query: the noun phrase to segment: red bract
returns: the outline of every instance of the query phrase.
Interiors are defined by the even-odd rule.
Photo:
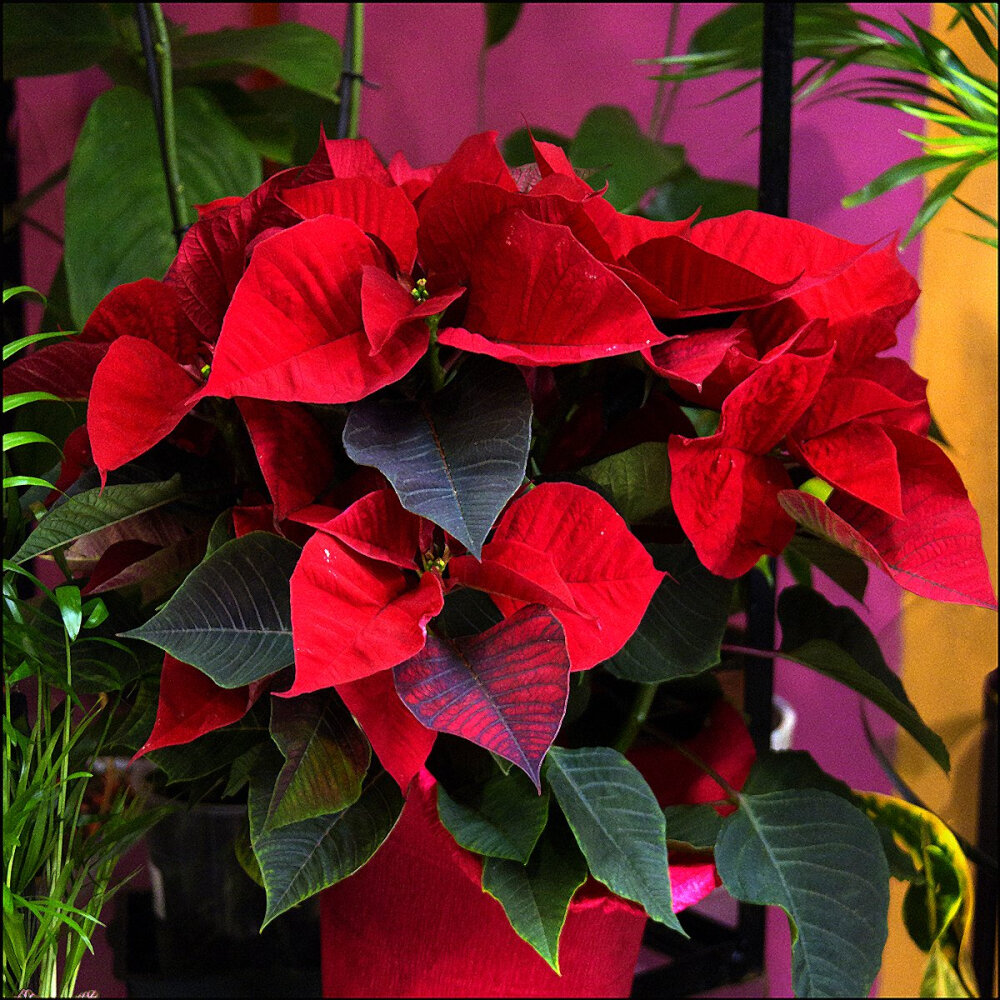
[[[568,484],[546,484],[513,501],[501,518],[480,562],[464,554],[434,562],[432,525],[405,511],[389,489],[367,495],[340,514],[321,522],[316,507],[309,516],[319,529],[306,546],[292,580],[292,616],[296,661],[296,680],[286,696],[334,686],[341,691],[388,769],[404,784],[414,772],[418,755],[430,748],[397,713],[385,717],[386,683],[368,680],[397,666],[396,685],[417,717],[426,723],[433,714],[427,704],[430,688],[413,687],[426,670],[453,683],[463,656],[473,677],[485,677],[495,711],[511,670],[545,652],[544,673],[588,668],[616,653],[633,633],[663,575],[612,508],[592,491]],[[471,654],[459,640],[428,639],[428,623],[442,609],[444,593],[459,584],[488,592],[506,617]],[[537,709],[554,737],[566,701],[539,696]],[[519,750],[505,749],[536,780],[539,757],[518,737]],[[488,738],[473,723],[460,734],[479,742]],[[514,708],[501,710],[505,724],[519,732]],[[442,721],[431,728],[459,731],[459,723]],[[504,660],[514,648],[522,649],[519,658]],[[526,700],[534,688],[521,684]],[[470,707],[483,698],[471,695]]]

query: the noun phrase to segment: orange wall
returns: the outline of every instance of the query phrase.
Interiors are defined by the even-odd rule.
[[[922,292],[912,365],[928,379],[931,410],[952,447],[950,453],[978,510],[995,587],[997,576],[997,252],[963,234],[968,230],[987,235],[990,229],[951,201],[925,230],[921,263]],[[902,775],[932,809],[971,841],[976,833],[983,681],[997,663],[997,615],[983,609],[936,603],[907,594],[903,598],[903,678],[906,689],[926,721],[944,737],[952,757],[952,776],[947,779],[905,733],[899,737],[896,762]],[[888,943],[884,959],[880,996],[916,996],[924,963],[922,955],[908,938],[899,916],[902,893],[894,883]],[[995,216],[997,212],[997,171],[995,163],[968,177],[958,191],[960,197]],[[947,34],[950,42],[969,67],[985,74],[995,70],[961,28]],[[932,32],[943,37],[953,11],[945,4],[933,4]],[[983,995],[990,995],[989,984],[980,984]]]

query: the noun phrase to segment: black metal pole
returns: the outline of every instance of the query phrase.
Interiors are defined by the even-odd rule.
[[[777,216],[788,217],[791,134],[792,88],[794,54],[794,3],[765,3],[763,7],[761,113],[758,197],[758,210]],[[745,669],[744,706],[750,720],[750,730],[757,752],[764,753],[770,748],[774,671],[772,658],[748,658]],[[753,569],[747,579],[748,601],[747,646],[772,651],[775,647],[776,589],[760,569]],[[749,967],[763,970],[765,961],[766,907],[741,903],[739,907],[739,931],[745,945],[745,959]],[[773,558],[769,561],[772,578],[775,570]]]

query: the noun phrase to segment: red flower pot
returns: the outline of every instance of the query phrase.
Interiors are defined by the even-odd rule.
[[[560,975],[555,974],[543,959],[513,931],[499,903],[481,890],[481,860],[456,845],[437,817],[435,779],[425,769],[414,781],[398,824],[379,852],[356,874],[323,892],[321,899],[322,986],[326,997],[628,997],[647,918],[641,908],[608,892],[592,879],[573,898],[560,941]],[[738,787],[745,778],[754,752],[737,713],[723,704],[710,718],[709,727],[715,726],[712,764]],[[718,884],[713,864],[673,858],[670,871],[675,911],[684,908],[707,896]],[[673,801],[697,801],[701,793],[717,799],[719,792],[692,788],[692,798],[682,793],[682,780],[670,782]],[[659,750],[655,770],[674,772],[683,759],[676,752]],[[638,765],[644,772],[651,764],[648,754]]]

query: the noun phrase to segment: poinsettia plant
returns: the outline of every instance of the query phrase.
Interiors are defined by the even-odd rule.
[[[59,488],[66,491],[13,557],[16,564],[59,548],[91,592],[131,595],[136,624],[125,636],[163,651],[156,719],[142,749],[174,780],[215,782],[230,795],[247,788],[250,851],[243,853],[268,892],[267,920],[357,870],[381,847],[419,775],[435,775],[440,818],[461,846],[485,858],[484,882],[520,933],[556,968],[559,928],[581,876],[526,866],[549,825],[567,819],[584,872],[677,930],[678,870],[700,866],[742,900],[782,906],[795,922],[794,975],[797,993],[863,995],[872,985],[885,939],[889,871],[904,870],[881,799],[856,797],[802,753],[753,755],[739,714],[725,708],[713,673],[759,653],[746,638],[746,576],[784,557],[799,581],[780,595],[781,655],[854,687],[902,725],[946,768],[946,748],[922,721],[861,620],[811,587],[814,569],[861,596],[870,563],[919,596],[996,608],[974,511],[952,462],[933,440],[924,380],[887,352],[918,291],[891,243],[860,247],[803,224],[752,212],[667,223],[621,213],[579,176],[559,146],[532,140],[533,162],[510,167],[487,132],[467,139],[444,165],[414,169],[400,153],[385,166],[365,140],[322,140],[309,164],[277,173],[248,195],[204,204],[163,280],[144,279],[112,289],[79,332],[9,367],[4,392],[45,391],[86,402],[86,423],[69,437]],[[556,903],[530,920],[517,895],[529,880]],[[701,776],[685,790],[661,791],[684,767]],[[674,754],[665,774],[648,756],[657,742]],[[725,768],[703,749],[734,746]]]

